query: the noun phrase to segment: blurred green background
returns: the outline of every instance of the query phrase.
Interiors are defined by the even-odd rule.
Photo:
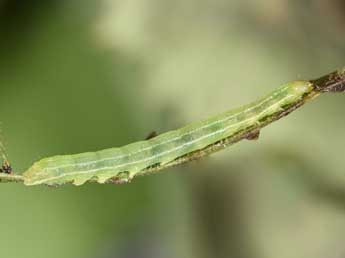
[[[153,130],[163,132],[246,103],[287,81],[320,76],[345,65],[345,6],[343,0],[176,0],[76,1],[0,0],[0,116],[2,123],[2,136],[10,159],[16,171],[23,171],[35,161],[46,156],[98,150],[122,145],[145,138]],[[304,258],[345,257],[345,216],[344,95],[325,95],[291,115],[265,129],[257,143],[243,142],[200,162],[178,167],[156,175],[137,178],[133,183],[121,186],[89,184],[80,187],[66,186],[60,188],[32,187],[3,183],[0,188],[0,257],[104,258],[165,257]]]

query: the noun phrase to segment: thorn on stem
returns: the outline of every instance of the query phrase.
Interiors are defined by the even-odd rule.
[[[152,139],[153,138],[159,135],[158,134],[156,131],[152,131],[152,132],[148,134],[148,136],[144,139],[147,140]]]
[[[10,164],[7,160],[4,160],[4,161],[1,168],[0,169],[0,173],[11,174],[12,172],[12,168]]]

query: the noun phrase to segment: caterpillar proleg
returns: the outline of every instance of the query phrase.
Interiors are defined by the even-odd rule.
[[[69,183],[76,185],[81,185],[88,181],[95,181],[99,183],[114,182],[128,182],[135,176],[182,163],[219,150],[242,139],[257,139],[261,128],[276,120],[281,118],[303,105],[306,101],[315,97],[324,92],[345,92],[345,70],[343,69],[316,80],[310,81],[296,81],[285,84],[264,97],[252,103],[236,109],[225,112],[202,121],[192,123],[180,129],[167,132],[146,140],[137,142],[121,147],[86,153],[70,155],[63,155],[46,158],[37,162],[23,174],[24,184],[29,185],[37,185],[41,184],[54,185]]]

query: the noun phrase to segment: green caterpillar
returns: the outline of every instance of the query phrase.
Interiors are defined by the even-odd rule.
[[[193,123],[177,130],[170,131],[147,140],[137,142],[118,148],[114,148],[93,152],[79,154],[55,156],[43,159],[37,162],[23,174],[24,185],[37,185],[41,184],[54,185],[69,183],[76,185],[81,185],[88,181],[95,181],[99,183],[114,182],[127,182],[136,176],[154,170],[178,164],[218,150],[245,138],[254,140],[258,136],[260,129],[271,122],[288,114],[309,100],[324,92],[345,92],[344,69],[314,81],[297,81],[289,83],[277,89],[266,96],[248,105],[217,115],[206,120]],[[330,80],[334,80],[332,84],[326,84]]]

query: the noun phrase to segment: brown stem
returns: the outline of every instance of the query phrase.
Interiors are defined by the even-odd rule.
[[[311,81],[314,85],[316,90],[320,92],[332,92],[334,93],[345,92],[345,66],[344,68],[329,74],[317,79]]]

